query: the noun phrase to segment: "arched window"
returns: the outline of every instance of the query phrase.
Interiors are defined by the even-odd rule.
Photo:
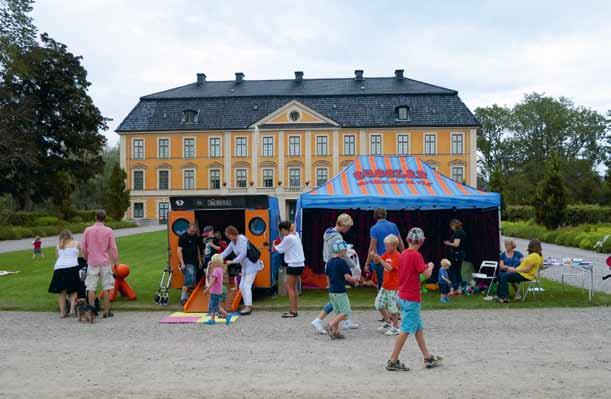
[[[410,116],[409,107],[407,106],[400,106],[396,108],[396,116],[397,120],[406,120],[404,121],[410,120]]]

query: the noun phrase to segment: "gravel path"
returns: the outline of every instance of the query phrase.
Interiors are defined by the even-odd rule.
[[[567,258],[580,258],[594,262],[594,290],[611,293],[611,279],[602,280],[602,276],[611,273],[606,264],[606,260],[609,255],[572,247],[568,247],[552,244],[542,243],[544,257],[553,257],[558,259]],[[541,272],[541,276],[561,282],[561,273],[562,269],[559,267],[552,267]],[[524,254],[528,244],[528,240],[514,238],[519,248]],[[582,283],[581,277],[574,278],[567,280],[569,284],[580,287]],[[586,279],[586,287],[590,286],[589,274]]]
[[[99,320],[95,325],[79,324],[73,319],[60,320],[54,313],[0,312],[0,398],[168,398],[172,397],[251,398],[381,398],[400,397],[433,398],[609,398],[611,367],[611,309],[604,308],[574,309],[500,310],[496,311],[430,311],[423,314],[430,349],[446,357],[444,366],[433,370],[423,370],[414,340],[410,339],[401,358],[412,370],[406,373],[389,373],[383,369],[395,339],[375,333],[377,315],[373,312],[355,312],[354,319],[362,323],[362,329],[349,331],[345,341],[330,341],[328,337],[314,334],[309,325],[314,312],[303,312],[298,319],[282,320],[277,313],[260,312],[241,319],[234,326],[162,325],[157,323],[166,313],[119,313],[111,320]]]
[[[28,238],[26,239],[0,241],[0,253],[16,251],[20,250],[31,249],[33,238]],[[146,225],[148,226],[143,226],[114,230],[115,237],[120,237],[162,230],[164,230],[168,227],[165,225]],[[42,238],[43,243],[43,247],[54,247],[58,245],[58,240],[56,236]],[[75,240],[82,240],[82,234],[75,234]]]

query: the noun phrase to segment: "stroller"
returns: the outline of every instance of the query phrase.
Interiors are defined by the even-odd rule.
[[[168,265],[163,271],[160,282],[160,286],[157,292],[154,297],[155,303],[161,306],[167,306],[169,302],[169,291],[172,275],[172,268]]]

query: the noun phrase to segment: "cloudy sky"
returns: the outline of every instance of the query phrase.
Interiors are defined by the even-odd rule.
[[[104,115],[113,119],[106,134],[111,142],[118,141],[114,129],[143,95],[193,82],[196,72],[205,72],[209,80],[232,80],[236,71],[243,71],[248,79],[292,78],[294,70],[303,70],[306,78],[350,77],[355,69],[365,69],[365,76],[392,76],[394,69],[403,68],[408,77],[458,90],[461,97],[471,109],[496,103],[511,105],[528,92],[536,91],[572,98],[576,103],[604,112],[611,108],[611,2],[607,1],[436,1],[355,1],[313,0],[303,1],[87,0],[37,0],[33,14],[39,30],[66,44],[73,53],[82,55],[92,83],[91,94]]]

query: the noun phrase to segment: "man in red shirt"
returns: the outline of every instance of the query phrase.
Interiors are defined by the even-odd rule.
[[[420,316],[421,298],[420,273],[430,278],[434,265],[430,262],[426,265],[423,258],[419,251],[425,240],[424,232],[419,227],[414,227],[408,233],[407,240],[409,247],[401,253],[399,260],[399,301],[401,309],[402,321],[398,336],[396,340],[392,354],[386,365],[387,371],[406,371],[410,370],[397,359],[409,335],[413,333],[424,358],[425,367],[430,368],[437,366],[441,363],[442,358],[431,354],[426,347],[423,331],[423,324]]]

